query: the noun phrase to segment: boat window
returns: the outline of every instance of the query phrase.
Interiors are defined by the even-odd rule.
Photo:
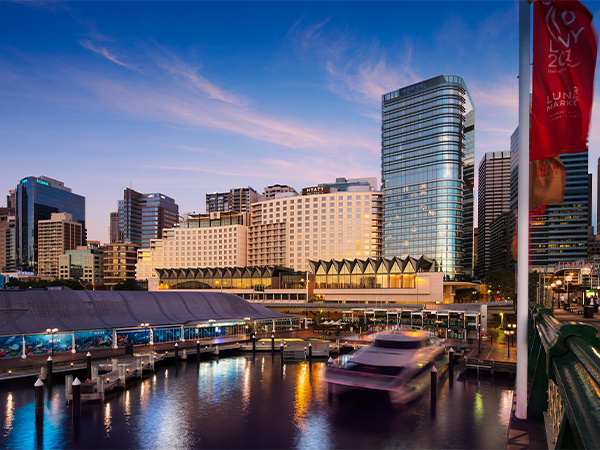
[[[419,340],[401,341],[389,340],[377,339],[374,344],[375,347],[385,348],[404,349],[417,349],[425,347],[432,342],[430,339]]]
[[[373,374],[386,375],[390,375],[394,376],[400,374],[402,367],[376,366],[367,365],[355,363],[351,361],[348,361],[341,367],[349,371]]]

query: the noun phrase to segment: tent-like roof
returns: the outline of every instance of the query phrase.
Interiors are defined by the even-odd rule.
[[[0,335],[30,334],[44,332],[49,328],[57,328],[61,331],[69,331],[134,327],[139,327],[141,323],[148,323],[152,326],[183,324],[193,324],[213,319],[217,321],[251,319],[251,320],[285,318],[291,316],[274,312],[260,305],[252,304],[237,296],[219,291],[209,292],[164,291],[160,292],[108,291],[33,290],[0,290]]]

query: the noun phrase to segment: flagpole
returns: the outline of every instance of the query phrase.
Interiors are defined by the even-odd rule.
[[[527,344],[528,314],[529,228],[529,151],[530,97],[529,93],[530,85],[530,6],[527,0],[519,0],[519,111],[518,198],[518,247],[517,280],[517,365],[516,388],[517,392],[516,417],[523,420],[527,419],[527,384],[528,350]]]

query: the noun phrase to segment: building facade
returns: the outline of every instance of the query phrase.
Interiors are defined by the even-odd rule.
[[[390,258],[423,255],[436,260],[439,268],[448,279],[459,279],[469,270],[465,266],[465,230],[468,234],[467,239],[472,239],[473,218],[466,218],[465,196],[473,188],[467,184],[470,174],[465,180],[465,168],[471,163],[475,140],[465,135],[474,132],[474,117],[466,123],[467,108],[472,106],[465,82],[461,77],[441,75],[382,95],[382,173],[383,195],[383,256]]]
[[[139,245],[131,243],[113,243],[104,245],[104,285],[111,289],[116,285],[128,281],[134,281],[136,278],[136,265]]]
[[[228,193],[220,193],[216,192],[212,194],[206,194],[206,209],[207,213],[216,212],[225,212],[229,211],[236,212],[250,212],[250,204],[260,201],[260,196],[256,190],[249,186],[244,188],[231,188]]]
[[[16,269],[16,236],[15,201],[15,194],[12,189],[7,197],[7,207],[0,207],[0,273],[14,272]]]
[[[162,268],[198,267],[243,266],[247,265],[247,238],[249,218],[248,213],[218,212],[203,214],[192,214],[184,221],[180,223],[178,227],[164,230],[164,238],[151,240],[150,249],[142,249],[138,252],[137,273],[136,278],[141,281],[157,277],[155,269]]]
[[[510,270],[512,257],[510,251],[512,240],[512,236],[510,232],[510,226],[513,216],[511,212],[506,212],[495,217],[487,227],[489,239],[488,258],[488,266],[486,272],[488,274],[500,269],[503,270]]]
[[[51,219],[51,213],[65,212],[71,214],[73,221],[82,225],[82,237],[84,244],[86,240],[85,219],[85,197],[72,193],[70,188],[65,187],[63,182],[46,177],[24,177],[16,187],[16,226],[17,268],[36,272],[38,264],[38,221]]]
[[[119,233],[119,212],[110,212],[109,239],[109,243],[115,243],[122,242],[123,238]]]
[[[285,185],[276,184],[264,188],[263,196],[260,196],[260,201],[268,200],[273,199],[282,194],[286,194],[290,196],[298,195],[297,191],[292,187]]]
[[[67,251],[59,257],[59,275],[60,279],[78,279],[87,283],[104,283],[104,251],[97,246],[88,244],[88,246],[80,246],[73,250]]]
[[[50,220],[42,220],[38,221],[38,276],[42,278],[58,279],[60,274],[60,256],[69,250],[73,250],[82,245],[82,225],[74,221],[72,215],[68,213],[52,213]]]
[[[163,229],[172,227],[178,220],[179,209],[174,199],[160,193],[143,194],[126,187],[124,194],[124,198],[118,202],[119,242],[136,244],[144,248],[149,248],[151,239],[161,238]]]
[[[540,272],[559,263],[569,262],[587,259],[588,228],[591,227],[592,187],[591,176],[588,172],[588,150],[584,152],[559,155],[566,169],[566,184],[563,204],[559,205],[547,205],[543,214],[539,215],[532,219],[530,226],[530,270],[536,270]],[[516,218],[518,202],[518,127],[511,137],[511,208]],[[514,218],[511,225],[511,234],[514,234],[516,225]]]
[[[378,177],[356,178],[351,178],[347,179],[343,177],[338,177],[335,182],[329,183],[320,183],[319,186],[325,186],[336,189],[338,191],[364,191],[365,189],[373,191],[378,191]]]
[[[472,278],[474,275],[475,254],[474,239],[474,195],[475,179],[474,175],[475,171],[475,111],[472,110],[465,114],[464,129],[464,149],[463,160],[464,162],[463,175],[464,182],[463,187],[463,226],[464,248],[463,253],[464,257],[463,262],[465,274]]]
[[[283,265],[299,271],[309,270],[309,260],[353,258],[381,257],[381,233],[382,203],[381,192],[368,190],[349,192],[332,192],[329,187],[304,188],[302,192],[316,194],[270,200],[252,204],[251,223],[248,239],[248,265]]]
[[[490,227],[491,223],[499,216],[504,213],[510,212],[510,172],[511,158],[510,151],[486,152],[479,166],[478,215],[478,225],[479,229],[478,244],[478,259],[477,276],[484,280],[488,273],[493,270],[492,265],[497,268],[501,260],[500,268],[505,268],[505,258],[498,259],[492,264],[492,253],[508,249],[494,249],[491,241],[497,241],[498,237],[494,233],[500,230],[493,231]],[[508,232],[507,228],[502,233],[502,237]],[[500,229],[509,223],[503,225],[499,223]]]

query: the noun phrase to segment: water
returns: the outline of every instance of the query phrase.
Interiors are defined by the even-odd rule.
[[[342,399],[329,397],[324,379],[325,364],[320,362],[310,366],[305,362],[286,363],[281,371],[279,355],[258,354],[254,360],[248,355],[198,363],[191,361],[181,364],[177,375],[173,365],[158,367],[156,373],[147,379],[129,384],[127,389],[108,394],[104,403],[83,402],[81,419],[75,421],[64,401],[64,385],[57,381],[46,399],[43,422],[35,423],[33,380],[0,386],[0,403],[5,409],[0,447],[5,448],[228,448],[287,448],[310,449],[337,448],[504,448],[511,405],[513,384],[512,380],[456,376],[452,390],[445,375],[438,380],[438,402],[435,416],[431,415],[429,391],[420,399],[406,406],[394,407],[381,395],[360,395]]]

